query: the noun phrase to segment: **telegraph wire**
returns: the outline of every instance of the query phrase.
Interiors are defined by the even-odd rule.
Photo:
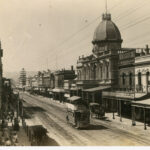
[[[114,21],[117,21],[121,19],[123,19],[128,16],[130,15],[144,6],[145,6],[145,5],[148,1],[145,3],[141,2],[143,3],[137,3],[140,4],[144,4],[139,6],[138,4],[136,8],[135,6],[134,9],[129,8],[127,12],[126,10],[124,13],[121,13],[125,15],[118,14],[121,15],[115,19],[117,20]]]
[[[99,17],[95,19],[96,20],[92,22],[92,23],[96,21],[100,16]],[[79,30],[79,32],[80,32],[80,31]],[[70,39],[69,38],[69,40],[70,40]]]
[[[55,49],[59,48],[61,46],[65,43],[70,40],[74,37],[79,33],[92,24],[102,16],[98,16],[97,18],[90,22],[90,23],[79,30],[68,38],[59,45],[57,45],[59,46],[53,49]],[[125,1],[121,1],[120,3],[113,6],[112,8],[113,8],[119,5],[119,4],[124,2]],[[52,52],[54,53],[58,51],[59,50]],[[111,9],[110,7],[109,11]],[[82,42],[81,39],[80,41]],[[62,49],[61,52],[63,51]],[[90,33],[89,35],[91,35]],[[86,37],[87,39],[87,36]],[[85,40],[85,39],[84,38],[84,40]],[[54,60],[54,59],[53,58],[53,60]],[[52,61],[51,60],[51,62],[52,62]]]
[[[109,10],[108,8],[108,11],[112,10],[118,6],[122,3],[122,5],[125,1],[126,0],[123,1],[121,0],[120,3],[118,3],[110,8]]]
[[[100,16],[95,19],[87,25],[79,30],[64,41],[58,47],[62,46],[62,45],[74,37],[75,36],[101,17]],[[140,23],[150,18],[150,17],[147,17],[143,19],[138,21],[136,23],[130,25],[130,24],[127,27],[123,28],[123,30],[129,29],[128,28],[132,27],[132,26],[137,25],[138,23]],[[134,9],[134,11],[137,10],[139,7],[136,8],[136,9]],[[142,8],[144,5],[142,5]],[[72,49],[73,47],[71,48]],[[141,7],[141,6],[140,6]],[[73,53],[74,53],[74,52]]]
[[[146,17],[144,19],[137,21],[137,22],[127,26],[128,27],[123,28],[122,31],[127,30],[125,29],[129,29],[129,28],[134,26],[147,20],[150,19],[150,16]]]
[[[149,16],[145,18],[141,20],[140,20],[137,22],[131,25],[130,25],[127,27],[121,30],[125,30],[128,29],[133,26],[138,24],[148,19],[149,18],[150,20],[150,16]],[[75,49],[73,47],[70,49]],[[73,53],[75,52],[69,51]],[[60,59],[63,58],[62,56]],[[61,56],[64,54],[60,55]],[[69,54],[68,52],[67,54]]]
[[[101,18],[101,15],[91,21],[90,23],[81,28],[76,32],[74,33],[63,41],[56,47],[52,49],[55,50],[56,49],[57,51],[57,48],[62,47],[60,46],[65,45],[63,44],[70,40],[74,37],[79,33],[88,27],[96,21]],[[118,6],[118,4],[117,4],[112,7],[112,8]],[[123,1],[121,2],[119,3],[121,3],[125,2]],[[110,9],[111,11],[111,8]]]

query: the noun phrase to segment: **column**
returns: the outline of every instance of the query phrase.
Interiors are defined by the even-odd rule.
[[[120,122],[122,122],[122,117],[121,113],[122,111],[121,104],[121,100],[119,100],[119,104],[120,116]]]
[[[84,92],[82,90],[82,100],[84,100]]]
[[[146,130],[147,129],[146,124],[146,108],[142,108],[144,109],[144,130]]]
[[[114,99],[110,99],[112,100],[112,102],[113,114],[113,119],[115,119],[114,108]]]
[[[117,112],[119,116],[119,108],[118,110],[119,106],[119,102],[117,98]]]
[[[77,96],[79,96],[79,90],[77,88],[77,92],[76,90],[77,93]]]
[[[93,91],[92,96],[92,102],[95,102],[95,93]]]
[[[88,104],[89,104],[89,95],[87,91],[86,95]]]
[[[59,101],[61,102],[61,93],[60,92],[58,93],[59,97]]]
[[[132,126],[135,126],[136,125],[135,118],[135,106],[131,106],[132,108]]]

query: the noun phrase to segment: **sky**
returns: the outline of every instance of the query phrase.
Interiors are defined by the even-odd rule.
[[[20,71],[22,67],[29,71],[34,71],[50,69],[51,70],[67,68],[68,69],[72,65],[76,66],[78,57],[83,55],[86,56],[92,53],[92,42],[93,34],[95,29],[101,21],[102,13],[106,12],[105,5],[105,0],[0,0],[0,38],[4,55],[2,59],[4,72],[9,72]],[[150,0],[107,0],[107,7],[108,11],[112,16],[112,21],[119,27],[123,41],[122,47],[131,47],[136,48],[141,47],[145,47],[146,44],[150,44]]]

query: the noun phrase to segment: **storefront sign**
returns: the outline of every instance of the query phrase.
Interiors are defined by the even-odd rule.
[[[102,92],[102,95],[108,97],[116,97],[129,98],[134,98],[134,93],[130,93],[120,92]]]

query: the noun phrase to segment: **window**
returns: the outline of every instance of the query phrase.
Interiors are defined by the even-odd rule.
[[[90,77],[89,72],[89,67],[87,65],[86,72],[86,80],[89,80]]]
[[[101,65],[100,69],[101,79],[103,78],[103,70],[101,69],[103,69]]]
[[[86,80],[86,68],[84,66],[83,71],[83,80]]]
[[[93,80],[97,79],[96,78],[96,71],[97,67],[94,63],[93,68]]]
[[[78,74],[78,80],[81,80],[81,71],[79,69]]]
[[[146,74],[146,83],[148,86],[149,82],[149,75],[150,75],[148,71]]]
[[[139,71],[138,76],[138,85],[142,86],[140,85],[142,85],[141,78],[141,73]]]
[[[133,76],[131,72],[129,75],[129,82],[130,88],[132,85],[132,80]]]
[[[109,64],[107,64],[106,67],[106,77],[108,80],[109,76]]]
[[[125,85],[126,78],[126,74],[124,73],[123,72],[122,79],[122,84]]]

